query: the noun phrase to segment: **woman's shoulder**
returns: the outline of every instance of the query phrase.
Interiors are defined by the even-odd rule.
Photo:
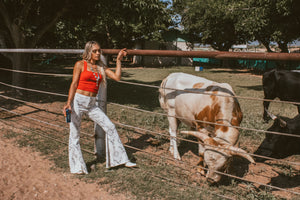
[[[84,62],[84,60],[80,60],[76,62],[75,65],[76,68],[82,68],[84,65],[85,60]]]
[[[81,73],[84,69],[84,61],[82,60],[78,61],[77,61],[74,66],[74,69],[73,70]]]
[[[84,60],[80,60],[76,62],[75,65],[84,65],[84,62],[87,62]]]

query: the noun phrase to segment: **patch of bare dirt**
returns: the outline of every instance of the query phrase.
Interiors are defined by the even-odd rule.
[[[59,199],[70,200],[89,199],[94,200],[127,199],[124,195],[120,194],[116,195],[109,194],[104,188],[96,183],[88,183],[78,178],[79,175],[73,175],[69,173],[56,172],[50,168],[55,166],[45,157],[36,152],[32,151],[32,149],[28,147],[17,147],[13,139],[8,139],[3,137],[7,130],[4,124],[0,122],[0,150],[1,154],[0,159],[0,199],[7,200],[15,199],[30,200],[34,199],[51,200]]]

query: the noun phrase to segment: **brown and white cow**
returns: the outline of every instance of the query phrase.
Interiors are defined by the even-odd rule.
[[[176,139],[177,131],[179,123],[182,122],[189,126],[194,131],[182,131],[182,133],[193,135],[203,142],[199,146],[199,151],[200,159],[198,165],[202,164],[207,165],[209,170],[206,176],[209,182],[218,182],[222,177],[215,171],[224,171],[230,159],[228,159],[234,155],[242,156],[254,164],[253,158],[240,148],[236,147],[239,136],[239,130],[230,126],[239,126],[242,120],[242,113],[238,102],[236,98],[231,98],[235,95],[231,86],[226,83],[219,83],[200,77],[183,73],[172,73],[162,81],[159,96],[159,101],[162,108],[166,111],[168,115],[170,139],[170,152],[173,153],[175,159],[181,159],[178,151]],[[206,122],[216,123],[214,124],[204,123]]]

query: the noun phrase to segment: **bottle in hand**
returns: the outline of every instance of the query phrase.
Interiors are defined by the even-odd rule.
[[[66,122],[69,123],[71,122],[71,113],[69,109],[66,109]]]

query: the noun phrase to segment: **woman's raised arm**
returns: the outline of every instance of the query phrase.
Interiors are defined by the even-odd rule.
[[[120,51],[118,54],[116,64],[116,69],[114,73],[112,70],[111,70],[107,68],[105,71],[106,75],[110,78],[116,81],[120,81],[121,77],[121,62],[123,58],[123,57],[127,55],[126,48],[125,48],[121,50]]]

